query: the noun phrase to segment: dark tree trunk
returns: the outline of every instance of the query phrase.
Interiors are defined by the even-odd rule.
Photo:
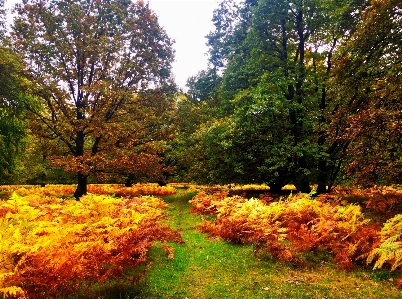
[[[318,180],[317,195],[328,192],[330,192],[332,184],[328,182],[329,178],[329,173],[328,175],[329,168],[327,159],[320,157],[318,164]],[[327,97],[326,86],[324,85],[321,89],[321,100],[319,106],[321,113],[320,118],[319,116],[320,126],[325,127],[326,122],[324,115],[325,110],[327,107]],[[326,74],[327,78],[329,78],[332,66],[332,54],[336,46],[337,42],[337,38],[334,38],[331,49],[328,54],[327,59],[327,65]],[[319,132],[318,145],[322,150],[327,139],[327,135],[325,130]],[[330,147],[327,153],[331,154],[332,149]],[[314,68],[316,68],[315,63],[314,64]],[[328,191],[327,188],[327,183],[328,185]],[[317,86],[318,89],[318,83]]]
[[[83,174],[79,172],[77,176],[78,180],[77,179],[78,183],[77,188],[74,194],[74,196],[78,201],[82,196],[87,194],[87,178],[88,176]]]
[[[317,195],[328,192],[327,191],[328,175],[328,165],[327,158],[321,157],[320,157],[318,161],[317,169],[318,171],[318,176],[317,181],[318,185],[317,190]],[[324,147],[324,145],[326,141],[326,132],[324,131],[319,132],[318,145],[322,150]],[[322,123],[324,123],[324,119],[321,119]]]
[[[88,175],[84,175],[81,171],[78,171],[77,176],[77,183],[78,183],[76,191],[74,192],[74,196],[78,201],[83,195],[87,194],[87,181]],[[74,154],[76,158],[83,158],[84,154],[85,134],[84,129],[76,131],[75,142],[75,150]],[[77,96],[76,105],[76,120],[79,122],[85,120],[85,115],[83,112],[85,109],[85,104],[83,100],[83,93],[79,92]],[[82,70],[78,63],[78,73],[80,74]],[[79,83],[82,84],[82,82]]]
[[[307,193],[307,194],[311,192],[311,189],[309,183],[305,178],[301,177],[296,179],[296,187],[297,191],[303,193]]]
[[[133,176],[130,174],[129,174],[126,179],[125,182],[125,187],[132,187],[133,183]]]
[[[132,183],[130,180],[126,180],[124,185],[126,186],[124,187],[132,187],[133,184]]]
[[[325,160],[321,159],[320,159],[318,163],[318,178],[317,195],[322,194],[327,192],[327,163]]]
[[[280,193],[282,188],[285,184],[283,179],[281,177],[277,177],[274,181],[269,184],[271,194],[272,193]]]
[[[318,195],[323,194],[328,192],[326,184],[323,184],[322,183],[318,184],[318,185],[316,193]]]
[[[303,170],[307,169],[307,164],[305,159],[302,155],[301,157],[297,157],[296,162],[296,168],[295,185],[298,192],[305,193],[310,193],[311,191],[310,185],[309,183],[308,176],[303,173],[304,172]]]

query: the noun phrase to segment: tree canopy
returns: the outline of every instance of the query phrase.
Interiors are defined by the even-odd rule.
[[[0,45],[0,183],[10,182],[15,166],[16,159],[21,151],[22,142],[25,136],[25,123],[22,117],[23,111],[22,100],[29,101],[29,99],[23,91],[24,80],[22,74],[22,64],[20,59],[7,47]]]
[[[27,79],[24,75],[23,70],[23,63],[21,58],[13,52],[6,37],[6,11],[4,8],[4,1],[0,0],[0,184],[10,183],[15,181],[18,158],[22,151],[23,145],[23,141],[26,135],[25,121],[23,117],[24,113],[24,107],[23,102],[31,102],[31,98],[26,92],[26,87],[28,83]]]
[[[310,184],[317,184],[318,193],[327,191],[342,178],[344,169],[365,176],[367,167],[375,172],[372,163],[364,164],[363,160],[386,159],[378,148],[388,146],[387,162],[383,162],[383,172],[390,170],[391,163],[398,169],[397,155],[399,135],[397,131],[399,121],[398,106],[390,103],[398,103],[400,74],[400,3],[396,1],[320,1],[248,0],[238,4],[231,0],[223,0],[213,14],[215,30],[208,35],[210,50],[210,68],[189,80],[189,98],[194,100],[193,107],[210,105],[209,118],[187,135],[193,142],[187,142],[192,162],[186,158],[192,177],[206,182],[232,183],[261,182],[270,184],[271,189],[278,190],[286,183],[294,183],[299,191],[310,192]],[[378,119],[381,110],[387,129],[373,119]],[[374,106],[380,107],[373,116]],[[372,118],[363,116],[371,113]]]
[[[158,23],[157,18],[147,5],[142,2],[97,0],[93,1],[54,1],[30,0],[16,6],[17,15],[13,27],[13,44],[16,52],[23,56],[33,83],[32,92],[41,101],[41,107],[27,106],[33,132],[42,138],[54,139],[51,160],[55,166],[64,166],[66,170],[76,173],[78,179],[77,198],[86,193],[87,178],[91,173],[125,175],[141,172],[153,177],[157,176],[163,167],[149,167],[158,165],[160,161],[159,155],[161,148],[156,141],[164,139],[168,133],[165,113],[171,106],[169,95],[172,88],[170,70],[173,57],[172,42]]]
[[[402,9],[399,0],[307,0],[303,1],[273,0],[221,0],[212,17],[215,29],[206,36],[209,47],[209,66],[187,80],[187,92],[178,92],[171,74],[171,65],[174,59],[173,42],[158,22],[157,17],[145,2],[97,0],[92,1],[24,0],[16,9],[9,43],[2,29],[0,55],[0,117],[0,167],[2,179],[11,177],[17,166],[16,159],[23,148],[25,169],[21,173],[29,181],[51,181],[61,168],[76,176],[78,184],[75,197],[85,194],[87,181],[116,182],[162,181],[175,169],[176,179],[204,183],[267,183],[273,191],[279,191],[286,183],[294,183],[300,192],[310,192],[312,183],[317,185],[317,193],[327,192],[338,182],[353,182],[364,185],[399,183],[402,178],[400,107],[402,73],[401,69]],[[49,164],[57,168],[52,174],[47,169]]]
[[[368,186],[375,184],[389,184],[400,183],[402,178],[401,165],[401,125],[402,67],[402,7],[400,1],[388,0],[384,1],[373,1],[369,7],[363,12],[362,19],[351,37],[344,45],[340,51],[337,61],[333,79],[336,83],[333,96],[337,97],[338,108],[335,115],[332,130],[343,143],[350,143],[347,154],[348,162],[346,170],[348,175],[354,178],[356,183]]]
[[[285,183],[295,183],[301,192],[310,192],[310,182],[319,183],[321,189],[332,184],[337,161],[332,155],[325,133],[327,122],[325,115],[328,111],[327,82],[331,71],[332,57],[338,45],[338,40],[345,37],[346,33],[353,29],[354,24],[344,21],[357,8],[357,3],[350,4],[331,1],[320,2],[314,1],[246,1],[239,5],[232,1],[224,0],[215,12],[213,19],[216,29],[208,35],[212,67],[222,73],[221,79],[215,79],[219,84],[214,101],[219,103],[221,115],[201,130],[206,149],[210,149],[210,159],[204,159],[211,181],[230,182],[239,182],[252,181],[269,183],[272,189],[280,189]],[[201,85],[204,79],[200,77],[197,84],[193,83],[190,95],[195,93],[193,88]]]

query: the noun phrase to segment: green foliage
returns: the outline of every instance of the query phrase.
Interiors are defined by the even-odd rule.
[[[220,78],[217,73],[217,69],[209,69],[205,71],[200,71],[197,75],[189,78],[186,85],[189,89],[187,93],[191,100],[197,102],[206,101],[206,99],[209,103],[213,103],[217,100],[218,94],[217,94],[220,81]]]
[[[363,1],[302,1],[245,1],[240,4],[227,0],[221,2],[213,17],[215,30],[208,35],[212,68],[189,81],[190,93],[194,98],[208,102],[210,106],[216,107],[210,119],[202,124],[191,138],[193,142],[186,152],[192,157],[189,172],[198,172],[202,182],[217,183],[247,182],[266,183],[278,190],[287,183],[294,183],[299,191],[310,193],[309,183],[319,183],[318,192],[322,192],[333,184],[341,169],[346,146],[338,140],[328,138],[327,129],[332,120],[330,116],[336,106],[328,95],[330,74],[332,70],[332,59],[341,39],[346,39],[357,23],[357,17],[352,16],[353,12],[361,7]]]
[[[174,115],[176,123],[176,135],[174,139],[169,142],[169,146],[166,152],[165,160],[167,164],[175,167],[174,177],[178,182],[185,182],[195,180],[203,175],[197,173],[199,170],[204,174],[206,173],[201,169],[195,170],[194,166],[202,153],[197,150],[197,146],[199,142],[197,138],[197,131],[202,123],[206,122],[211,118],[212,110],[210,105],[205,101],[198,102],[181,93],[178,97],[176,110]]]
[[[0,45],[0,183],[4,184],[12,181],[12,176],[16,167],[15,162],[21,152],[25,135],[25,122],[23,118],[23,106],[24,101],[30,101],[30,97],[28,97],[24,91],[26,82],[22,74],[22,60],[8,48]]]

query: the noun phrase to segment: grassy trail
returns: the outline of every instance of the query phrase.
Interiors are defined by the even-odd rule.
[[[166,255],[160,247],[156,246],[150,251],[150,258],[152,265],[140,282],[123,298],[129,299],[136,298],[148,299],[167,298],[183,299],[226,298],[356,298],[402,298],[401,291],[397,290],[391,281],[393,277],[387,272],[373,272],[361,269],[350,272],[340,271],[324,255],[320,257],[312,256],[310,264],[306,267],[300,268],[282,264],[265,257],[254,255],[252,246],[241,246],[229,244],[221,240],[209,239],[199,232],[194,226],[202,223],[202,217],[190,214],[190,205],[188,201],[194,194],[179,194],[164,198],[169,203],[168,220],[173,229],[181,231],[184,244],[173,244],[175,251],[173,260],[168,259]]]

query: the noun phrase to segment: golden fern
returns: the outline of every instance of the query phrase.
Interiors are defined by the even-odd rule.
[[[110,277],[123,277],[124,267],[135,267],[146,261],[148,249],[154,240],[162,241],[178,237],[159,220],[167,205],[162,200],[152,197],[133,198],[129,200],[102,195],[86,195],[80,201],[56,199],[44,196],[43,197],[27,193],[24,197],[14,193],[8,201],[0,202],[0,293],[7,294],[17,297],[17,286],[23,286],[25,293],[28,297],[39,290],[51,297],[62,296],[76,291],[82,283],[100,282]]]
[[[353,268],[353,261],[367,256],[378,235],[378,229],[368,224],[361,211],[360,207],[354,205],[340,206],[333,206],[329,203],[311,198],[311,196],[304,194],[291,195],[286,199],[275,202],[266,203],[260,200],[230,197],[222,198],[214,194],[200,193],[191,202],[195,211],[204,211],[208,213],[212,210],[216,210],[217,218],[214,224],[210,222],[205,222],[201,229],[213,235],[218,235],[235,243],[252,243],[257,244],[257,248],[263,248],[275,257],[289,261],[301,257],[300,251],[312,250],[318,248],[332,252],[335,260],[342,268]]]
[[[402,214],[399,214],[394,217],[388,220],[384,225],[380,233],[380,243],[378,247],[373,250],[367,259],[367,263],[369,264],[375,261],[374,265],[374,269],[381,268],[386,264],[390,266],[392,271],[393,271],[402,266],[402,242],[401,238],[402,230]]]

